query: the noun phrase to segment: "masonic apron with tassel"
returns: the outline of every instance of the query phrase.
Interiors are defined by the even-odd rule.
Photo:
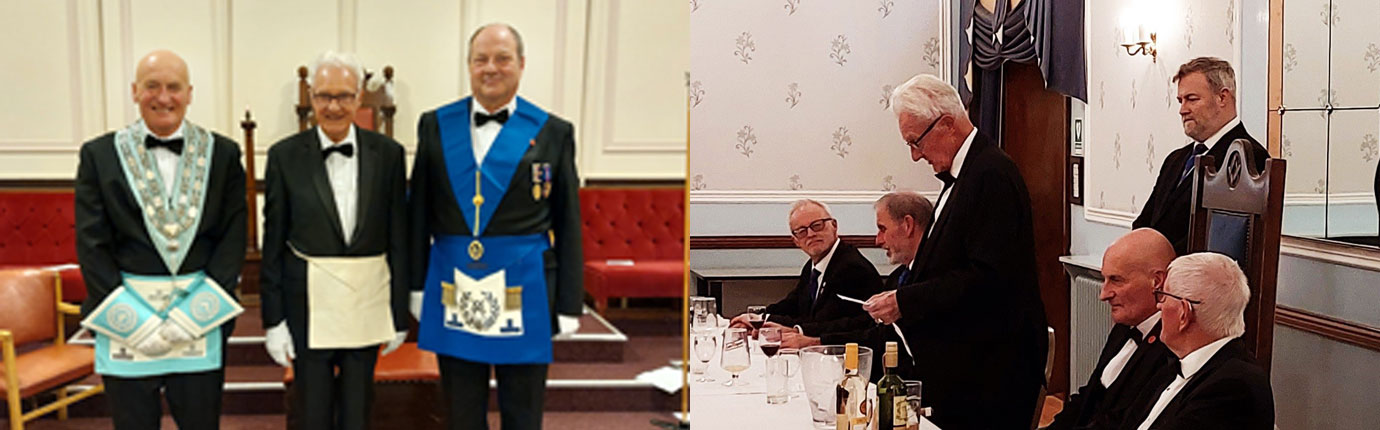
[[[309,349],[322,349],[359,348],[386,342],[394,338],[392,310],[390,304],[390,285],[391,277],[386,254],[358,257],[316,257],[307,255],[289,245],[293,253],[305,261],[309,321],[307,339]]]
[[[543,254],[551,245],[548,234],[488,236],[482,234],[508,188],[524,154],[549,117],[547,113],[519,97],[512,117],[504,125],[481,164],[474,159],[469,123],[471,99],[467,97],[437,110],[437,118],[445,164],[453,193],[471,229],[471,235],[436,235],[431,248],[419,333],[419,348],[470,361],[493,364],[542,364],[552,362],[551,327]]]
[[[101,304],[82,321],[82,325],[96,332],[95,369],[98,374],[126,377],[135,377],[214,370],[221,367],[222,333],[219,326],[243,312],[242,307],[211,278],[199,271],[190,274],[167,276],[153,276],[122,273],[122,284],[114,289]],[[139,121],[116,133],[114,144],[128,184],[142,214],[147,233],[170,274],[177,274],[195,237],[203,212],[214,141],[211,133],[187,121],[183,121],[184,147],[173,178],[162,177],[154,157],[143,145],[147,132]],[[132,347],[151,336],[158,336],[158,326],[166,320],[178,325],[194,336],[192,341],[175,344],[164,354],[153,356],[144,355]],[[170,196],[163,185],[170,181],[173,185]]]

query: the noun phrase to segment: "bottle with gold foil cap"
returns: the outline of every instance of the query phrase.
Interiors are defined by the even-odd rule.
[[[868,382],[859,375],[858,364],[859,346],[855,343],[849,343],[845,345],[844,368],[844,377],[836,388],[836,430],[866,430],[869,420],[869,411],[867,406],[868,388]]]

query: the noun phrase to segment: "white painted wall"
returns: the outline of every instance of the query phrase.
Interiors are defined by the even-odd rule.
[[[188,119],[239,141],[243,137],[238,124],[247,106],[254,112],[259,170],[269,144],[296,131],[296,69],[327,49],[355,52],[369,69],[394,66],[397,98],[395,137],[410,149],[415,145],[416,121],[421,113],[469,94],[463,56],[470,33],[481,24],[498,21],[512,23],[523,34],[527,60],[520,95],[576,124],[580,169],[584,178],[684,178],[686,129],[685,73],[689,70],[687,7],[677,1],[563,0],[471,0],[451,2],[412,0],[308,0],[287,2],[264,0],[186,2],[170,0],[41,1],[1,0],[0,52],[6,104],[0,105],[0,178],[67,179],[74,175],[80,142],[132,122],[138,114],[130,95],[134,61],[152,49],[170,48],[188,60],[194,89]]]

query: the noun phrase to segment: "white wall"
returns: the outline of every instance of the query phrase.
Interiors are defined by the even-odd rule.
[[[589,178],[684,178],[686,137],[685,76],[688,66],[686,5],[675,1],[563,0],[476,0],[448,2],[413,0],[305,0],[288,2],[261,0],[187,2],[169,0],[43,1],[2,0],[0,24],[7,37],[0,39],[0,56],[7,64],[0,70],[7,101],[0,109],[0,178],[72,178],[80,142],[132,122],[138,115],[129,93],[134,61],[152,49],[170,48],[188,60],[194,89],[188,119],[232,138],[242,139],[239,123],[247,106],[254,112],[260,171],[269,144],[296,131],[296,69],[327,49],[356,52],[367,68],[378,70],[387,65],[394,66],[398,106],[394,136],[409,149],[415,145],[416,120],[421,113],[469,94],[463,55],[470,33],[480,24],[497,21],[512,23],[523,35],[527,60],[520,95],[576,124],[582,177]]]
[[[835,205],[836,212],[856,212],[861,215],[839,219],[843,234],[874,234],[871,203],[887,190],[902,189],[937,191],[939,187],[928,164],[911,162],[886,99],[890,89],[919,72],[947,76],[948,41],[941,36],[947,26],[946,1],[932,0],[897,2],[777,2],[755,1],[714,2],[691,1],[691,145],[690,178],[692,209],[691,235],[716,234],[784,234],[786,202],[809,196]]]

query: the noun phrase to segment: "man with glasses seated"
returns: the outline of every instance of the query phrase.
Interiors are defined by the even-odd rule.
[[[825,204],[814,200],[804,199],[795,202],[788,213],[789,224],[794,243],[810,257],[804,265],[797,286],[783,299],[766,307],[762,316],[764,321],[789,327],[801,326],[807,334],[812,323],[829,321],[867,315],[861,305],[843,300],[839,295],[860,299],[864,299],[882,291],[883,283],[874,266],[853,246],[841,242],[838,238],[836,221]],[[732,318],[731,325],[750,327],[748,313]]]
[[[1107,428],[1120,423],[1128,411],[1139,411],[1143,405],[1136,403],[1137,398],[1151,383],[1154,376],[1173,358],[1170,352],[1160,340],[1161,318],[1153,292],[1163,285],[1170,262],[1175,258],[1172,244],[1159,232],[1150,228],[1141,228],[1124,235],[1109,246],[1104,254],[1102,268],[1104,280],[1099,298],[1110,306],[1114,325],[1087,383],[1071,397],[1049,428],[1053,430]]]
[[[1239,338],[1245,331],[1243,312],[1249,300],[1248,281],[1235,261],[1221,254],[1203,252],[1180,257],[1171,262],[1165,284],[1154,292],[1162,318],[1162,342],[1179,358],[1160,372],[1151,388],[1140,395],[1141,411],[1128,416],[1120,427],[1126,429],[1272,429],[1274,422],[1273,398],[1268,375],[1257,365]]]

